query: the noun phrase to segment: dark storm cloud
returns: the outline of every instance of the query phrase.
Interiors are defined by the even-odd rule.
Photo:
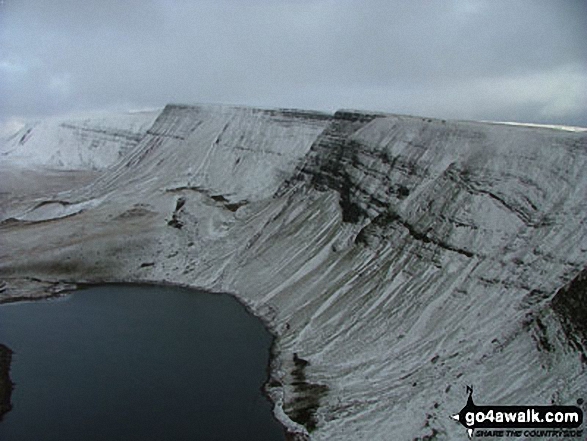
[[[161,106],[169,102],[216,102],[279,107],[302,107],[329,110],[348,107],[457,118],[530,121],[587,125],[587,26],[583,25],[587,12],[585,1],[523,1],[470,0],[436,1],[340,0],[253,0],[245,1],[105,0],[5,0],[0,9],[0,117],[48,115],[86,109]]]

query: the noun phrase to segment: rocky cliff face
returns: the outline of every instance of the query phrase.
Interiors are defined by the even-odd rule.
[[[0,276],[4,282],[2,298],[42,295],[59,290],[62,283],[116,281],[174,283],[235,294],[277,335],[268,392],[275,403],[275,414],[295,437],[318,439],[465,439],[465,431],[449,417],[465,404],[465,385],[473,384],[480,404],[572,404],[587,392],[584,321],[584,270],[587,266],[586,183],[587,136],[582,132],[343,111],[330,115],[309,112],[204,106],[167,106],[131,146],[122,142],[108,166],[90,171],[85,163],[62,164],[78,178],[53,190],[48,183],[18,199],[19,184],[4,189],[0,231]],[[13,158],[24,150],[5,143],[2,170],[11,170]],[[55,182],[48,169],[35,170],[38,182]]]

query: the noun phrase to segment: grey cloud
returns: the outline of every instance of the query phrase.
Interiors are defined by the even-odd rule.
[[[249,1],[99,0],[75,1],[7,0],[0,10],[0,117],[45,115],[95,108],[161,106],[169,102],[216,102],[278,107],[307,107],[326,110],[348,107],[469,119],[503,119],[587,125],[587,29],[582,21],[587,14],[585,1],[550,2],[545,1],[455,0],[448,1],[330,0],[253,0]]]

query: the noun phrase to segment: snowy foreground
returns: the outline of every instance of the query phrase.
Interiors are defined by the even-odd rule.
[[[449,417],[466,405],[465,385],[474,385],[476,404],[575,405],[578,398],[587,398],[587,363],[585,287],[587,260],[587,132],[341,111],[331,115],[309,112],[211,106],[168,106],[162,111],[82,118],[54,119],[24,126],[3,138],[0,148],[0,301],[49,295],[81,282],[123,281],[169,283],[234,294],[269,326],[276,338],[268,392],[275,404],[274,413],[295,439],[332,440],[466,440],[466,430]]]

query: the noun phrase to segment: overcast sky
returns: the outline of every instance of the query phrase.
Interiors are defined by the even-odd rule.
[[[331,111],[344,107],[447,118],[503,120],[587,126],[587,0],[573,0],[259,0],[0,0],[0,119],[63,114],[83,110],[148,108],[162,106],[169,102],[242,104],[256,106],[304,108]]]

